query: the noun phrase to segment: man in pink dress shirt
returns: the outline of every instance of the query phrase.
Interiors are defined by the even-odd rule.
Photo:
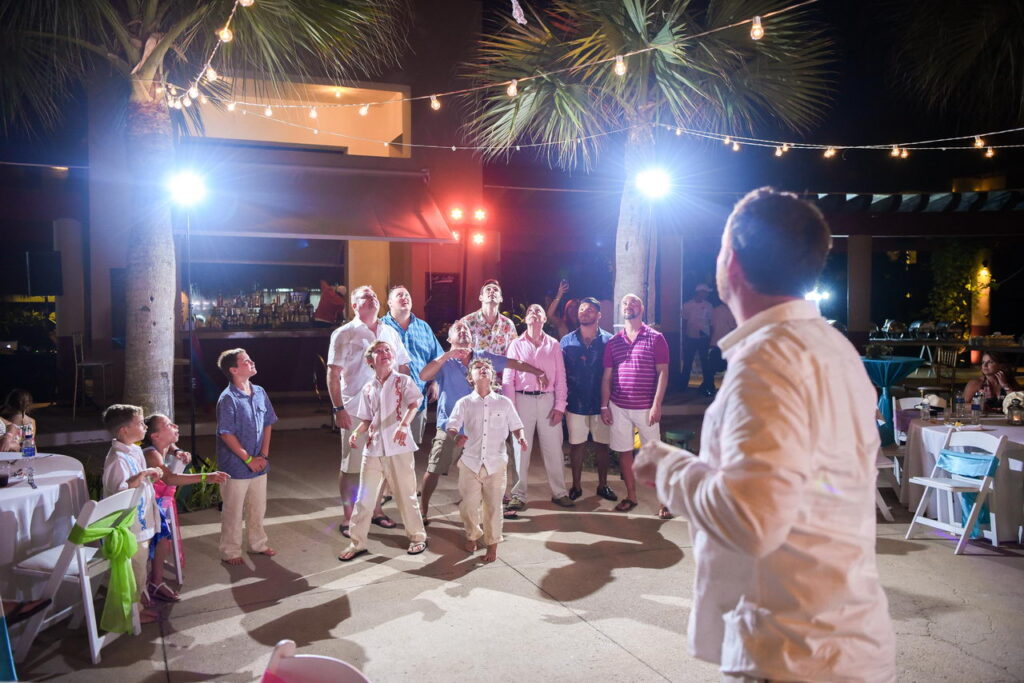
[[[563,507],[575,507],[566,489],[562,447],[562,419],[566,408],[567,388],[563,355],[558,341],[542,331],[547,316],[540,304],[533,304],[527,310],[525,318],[527,330],[508,345],[507,358],[530,364],[542,370],[549,382],[543,388],[535,375],[506,368],[503,374],[503,392],[515,405],[524,426],[526,447],[516,447],[515,458],[518,480],[512,490],[512,499],[507,507],[511,510],[520,510],[526,507],[530,458],[535,436],[539,441],[553,503]]]

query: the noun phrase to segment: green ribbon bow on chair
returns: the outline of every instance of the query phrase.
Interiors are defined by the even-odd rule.
[[[130,528],[133,520],[135,509],[128,511],[119,511],[94,522],[85,528],[75,525],[69,535],[69,540],[78,545],[105,539],[102,546],[103,555],[110,561],[110,577],[107,596],[100,622],[100,627],[109,632],[128,633],[133,630],[132,615],[132,607],[136,600],[136,583],[131,564],[131,558],[138,550],[138,542]]]

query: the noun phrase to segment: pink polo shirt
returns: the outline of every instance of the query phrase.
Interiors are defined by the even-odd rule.
[[[652,406],[657,384],[657,364],[669,364],[669,348],[664,336],[645,324],[641,326],[635,340],[631,343],[627,337],[624,330],[614,335],[605,347],[603,363],[605,368],[613,368],[610,400],[621,408],[629,410],[648,409]]]
[[[543,333],[540,345],[534,345],[524,333],[510,343],[506,353],[507,358],[521,361],[537,367],[545,373],[548,383],[546,389],[541,389],[537,375],[506,368],[503,373],[503,393],[514,401],[516,391],[525,391],[530,392],[541,391],[554,393],[554,409],[565,412],[567,400],[567,387],[563,353],[559,342],[549,335]]]

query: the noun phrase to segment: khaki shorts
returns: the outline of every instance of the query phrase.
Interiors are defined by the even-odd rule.
[[[610,449],[616,452],[633,454],[634,448],[634,427],[639,433],[641,445],[660,438],[660,422],[653,425],[647,425],[649,409],[624,409],[610,401],[609,406],[613,422],[610,428]]]
[[[600,415],[581,415],[566,411],[565,415],[570,445],[578,445],[587,442],[588,435],[592,436],[594,443],[608,445],[610,437],[610,427],[603,422]]]
[[[363,452],[366,441],[367,434],[365,431],[357,442],[357,446],[354,450],[349,447],[349,442],[350,430],[340,429],[341,451],[340,472],[347,474],[359,474],[361,466]],[[353,421],[357,424],[360,422],[353,417]]]
[[[456,437],[451,436],[446,430],[438,429],[433,440],[426,470],[429,473],[447,476],[449,469],[460,459],[463,448],[456,446]]]

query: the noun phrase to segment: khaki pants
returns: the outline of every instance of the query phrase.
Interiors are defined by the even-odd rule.
[[[267,474],[245,479],[230,479],[219,486],[223,503],[222,516],[222,525],[219,550],[222,559],[227,560],[240,557],[242,553],[243,520],[247,531],[249,552],[262,552],[267,549],[267,535],[263,526],[266,504]]]
[[[137,551],[131,558],[132,571],[137,585],[135,596],[136,601],[140,600],[143,592],[147,589],[148,581],[148,576],[149,550],[152,539],[138,540],[138,547]]]
[[[462,499],[459,505],[460,514],[463,522],[468,540],[474,541],[483,536],[484,544],[488,546],[502,541],[503,508],[502,497],[505,490],[507,477],[507,468],[504,464],[497,473],[489,473],[483,465],[476,474],[460,460],[458,464],[459,477],[458,488]]]
[[[363,457],[360,478],[359,494],[351,520],[349,534],[351,542],[348,550],[360,550],[365,549],[375,503],[379,498],[384,480],[389,484],[408,538],[412,542],[421,542],[427,540],[418,502],[416,476],[414,466],[414,452],[409,452],[389,456]]]
[[[524,427],[524,433],[527,447],[523,450],[518,443],[514,443],[515,455],[514,462],[518,480],[512,490],[512,496],[526,502],[528,498],[528,481],[530,461],[535,439],[539,442],[551,496],[557,499],[567,495],[562,447],[562,424],[551,425],[548,416],[554,405],[554,393],[546,392],[539,395],[515,393],[515,405]]]

